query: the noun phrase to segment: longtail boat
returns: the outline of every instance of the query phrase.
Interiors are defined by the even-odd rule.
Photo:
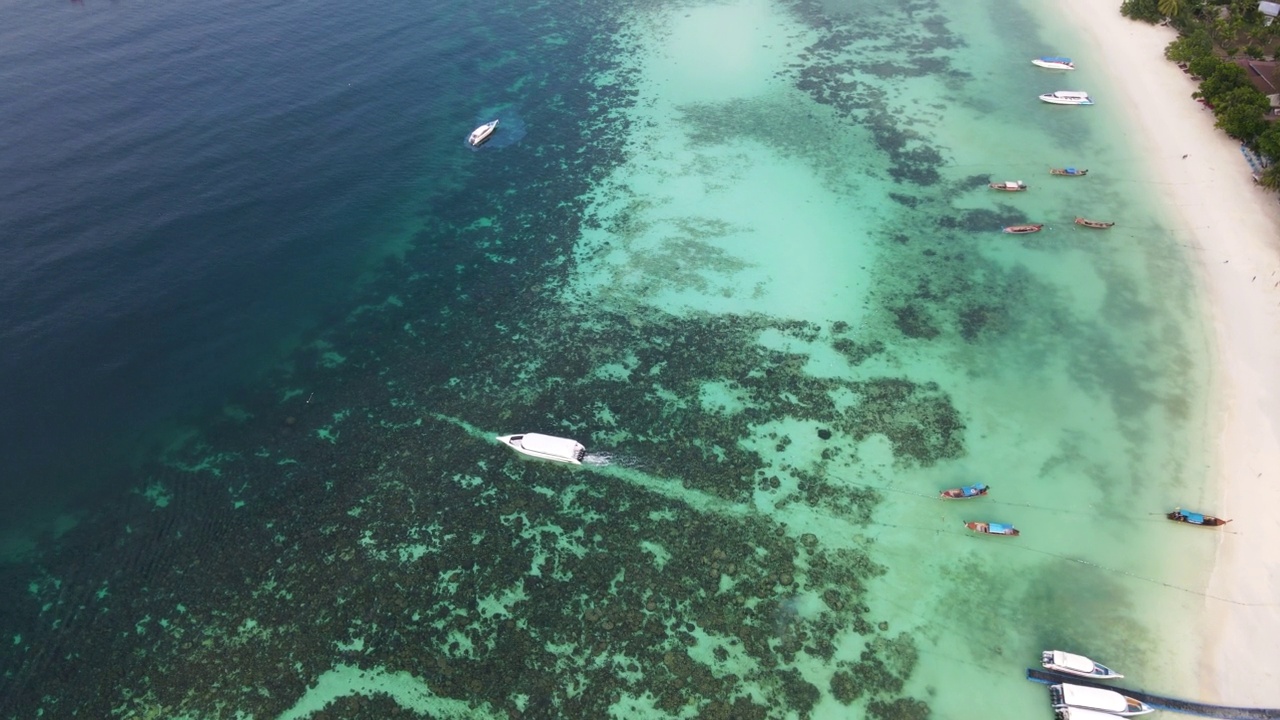
[[[1022,224],[1020,225],[1013,225],[1002,228],[1004,233],[1015,234],[1025,234],[1038,232],[1044,227],[1043,224]]]
[[[1228,519],[1223,519],[1204,514],[1186,511],[1177,508],[1165,516],[1170,520],[1193,525],[1211,527],[1222,526],[1232,521]]]
[[[1013,526],[1008,524],[974,521],[964,522],[965,527],[976,533],[992,535],[1013,536],[1017,536],[1021,533]]]
[[[1082,217],[1076,217],[1074,221],[1076,224],[1084,227],[1098,229],[1105,229],[1110,228],[1115,225],[1115,222],[1090,220]]]
[[[1020,181],[1009,181],[988,183],[988,187],[995,190],[1014,192],[1026,191],[1028,187],[1024,182]]]
[[[1049,171],[1051,175],[1068,176],[1075,177],[1087,175],[1088,171],[1087,169],[1079,169],[1072,167],[1068,167],[1066,168],[1051,168]]]
[[[982,483],[977,483],[972,485],[956,488],[944,490],[940,492],[940,498],[945,499],[966,499],[978,497],[986,495],[990,487]]]

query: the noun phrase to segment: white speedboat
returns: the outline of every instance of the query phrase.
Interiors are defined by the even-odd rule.
[[[580,464],[586,452],[585,447],[575,440],[535,433],[527,433],[497,437],[498,441],[523,454],[546,460],[576,464]]]
[[[490,122],[476,128],[468,137],[468,143],[473,146],[478,146],[488,139],[492,135],[499,123],[499,119],[495,119]]]
[[[1070,58],[1055,56],[1043,56],[1030,61],[1035,65],[1046,69],[1071,70],[1075,69],[1073,62]]]
[[[1096,679],[1114,679],[1123,678],[1124,676],[1103,665],[1096,663],[1087,657],[1058,650],[1045,650],[1042,655],[1042,666],[1046,669],[1074,675]]]
[[[1087,92],[1081,91],[1057,91],[1050,93],[1046,93],[1039,96],[1040,100],[1047,103],[1066,105],[1090,105],[1094,104]]]
[[[1117,716],[1112,714],[1089,709],[1069,707],[1054,708],[1056,720],[1117,720]]]
[[[1063,683],[1050,686],[1051,703],[1055,709],[1067,708],[1089,710],[1127,717],[1141,715],[1155,711],[1152,707],[1136,699],[1112,690]]]

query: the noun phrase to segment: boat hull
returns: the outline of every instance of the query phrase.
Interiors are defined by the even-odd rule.
[[[1103,221],[1095,221],[1080,217],[1076,217],[1074,221],[1077,225],[1088,228],[1095,229],[1108,229],[1115,225],[1115,222]]]
[[[1042,59],[1037,59],[1030,61],[1036,66],[1047,69],[1060,70],[1075,70],[1074,66],[1070,64]]]
[[[989,486],[983,485],[977,485],[958,488],[954,488],[941,491],[939,497],[942,499],[970,499],[985,496],[989,491]]]
[[[1055,650],[1047,650],[1042,653],[1042,667],[1048,670],[1071,675],[1098,680],[1119,679],[1125,677],[1105,666],[1095,662],[1086,657]]]
[[[1020,535],[1020,531],[1010,525],[994,523],[974,521],[963,522],[966,528],[976,533],[996,536],[1013,537]]]
[[[1051,168],[1049,172],[1052,175],[1071,177],[1081,177],[1089,174],[1087,169],[1082,170],[1070,169]]]
[[[1011,182],[993,183],[989,183],[988,186],[990,189],[1009,192],[1018,192],[1025,191],[1029,188],[1026,184],[1020,181],[1009,181]]]
[[[580,465],[586,451],[582,445],[570,439],[531,433],[496,437],[498,441],[523,455],[549,461]]]
[[[468,136],[468,142],[471,146],[476,147],[482,144],[491,137],[500,122],[496,119],[478,127]]]
[[[1003,233],[1014,234],[1028,234],[1038,232],[1044,227],[1040,224],[1035,224],[1033,225],[1020,225],[1010,226],[1003,228]]]
[[[1050,686],[1051,703],[1055,709],[1069,708],[1100,712],[1125,717],[1132,717],[1154,712],[1154,708],[1134,698],[1112,690],[1063,683]]]
[[[1094,104],[1092,100],[1087,94],[1070,92],[1064,95],[1061,91],[1057,93],[1046,93],[1039,96],[1040,100],[1045,103],[1063,105],[1090,105]]]
[[[1190,525],[1205,527],[1219,527],[1232,521],[1212,516],[1176,510],[1166,514],[1167,519]]]

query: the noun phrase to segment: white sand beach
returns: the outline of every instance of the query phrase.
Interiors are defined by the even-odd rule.
[[[1280,289],[1280,206],[1277,195],[1255,186],[1238,143],[1213,127],[1213,115],[1190,97],[1197,85],[1163,56],[1164,47],[1177,36],[1172,29],[1131,21],[1118,14],[1118,0],[1078,0],[1054,5],[1086,36],[1089,46],[1075,50],[1076,58],[1108,68],[1121,97],[1099,98],[1099,102],[1119,102],[1134,125],[1130,132],[1137,150],[1152,161],[1151,171],[1168,187],[1167,205],[1197,255],[1215,338],[1210,418],[1215,430],[1208,478],[1220,492],[1219,504],[1203,511],[1234,519],[1221,538],[1207,594],[1221,599],[1205,599],[1206,635],[1199,699],[1241,706],[1280,706],[1280,678],[1274,652],[1280,644]]]

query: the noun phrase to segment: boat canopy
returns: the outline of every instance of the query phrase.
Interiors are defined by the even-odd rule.
[[[1055,650],[1053,653],[1053,663],[1061,667],[1084,673],[1093,673],[1095,670],[1095,663],[1086,657],[1061,651]]]
[[[979,494],[983,490],[988,487],[982,483],[978,483],[962,488],[962,492],[964,496],[970,496]]]
[[[1063,683],[1062,688],[1064,703],[1071,706],[1099,710],[1104,712],[1117,713],[1126,711],[1128,704],[1124,697],[1116,691]]]
[[[1022,181],[1007,181],[1003,184],[1006,188],[1015,189],[1022,187],[1023,183]]]
[[[1065,172],[1069,174],[1075,174],[1079,171],[1074,167],[1067,167],[1066,169],[1065,167]]]
[[[1062,90],[1051,93],[1052,96],[1067,99],[1083,99],[1088,97],[1088,93],[1084,91],[1071,91]]]
[[[1199,524],[1203,524],[1205,520],[1205,516],[1203,514],[1184,511],[1180,511],[1182,517],[1186,518],[1188,522]]]
[[[582,446],[574,440],[535,433],[526,433],[518,441],[521,446],[530,451],[561,458],[568,460],[577,460]]]
[[[988,523],[989,532],[998,534],[1006,532],[1014,528],[1010,525],[991,522],[993,523]]]
[[[1054,56],[1041,56],[1040,61],[1067,64],[1071,64],[1072,60],[1068,57]]]

